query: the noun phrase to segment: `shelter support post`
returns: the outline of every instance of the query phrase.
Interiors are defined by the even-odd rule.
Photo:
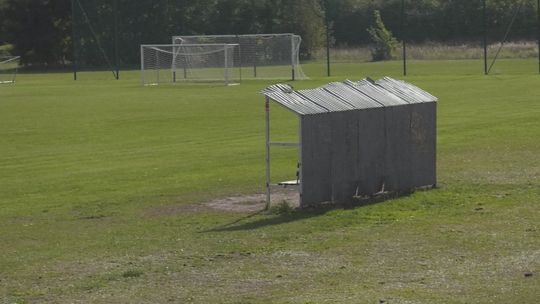
[[[271,197],[270,190],[270,121],[269,117],[270,103],[270,98],[265,96],[265,135],[266,145],[265,150],[266,172],[266,204],[265,209],[268,210],[270,206]]]

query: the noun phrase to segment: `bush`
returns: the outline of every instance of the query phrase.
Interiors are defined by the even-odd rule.
[[[269,213],[277,215],[290,214],[294,212],[294,208],[285,200],[283,200],[283,201],[276,205],[271,207],[269,211]]]
[[[384,24],[379,11],[375,9],[374,14],[375,23],[367,30],[374,44],[371,51],[373,61],[379,61],[393,59],[395,51],[399,45],[398,40],[393,36],[392,32],[388,30]]]

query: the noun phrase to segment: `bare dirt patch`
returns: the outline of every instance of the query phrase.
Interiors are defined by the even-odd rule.
[[[263,192],[259,194],[240,195],[218,198],[214,199],[210,201],[186,205],[171,205],[154,207],[148,212],[150,216],[169,216],[177,214],[186,213],[209,212],[214,211],[248,213],[252,213],[264,210],[266,202],[266,196]],[[275,205],[286,201],[291,207],[295,208],[299,206],[299,196],[297,191],[293,189],[281,189],[279,190],[274,190],[271,195],[271,205]]]

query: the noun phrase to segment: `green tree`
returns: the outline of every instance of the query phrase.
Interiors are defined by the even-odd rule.
[[[4,5],[4,22],[3,26],[5,33],[7,42],[13,44],[13,54],[21,56],[21,64],[46,67],[54,67],[64,64],[67,53],[67,45],[69,40],[68,25],[69,6],[60,1],[32,0],[8,0]]]
[[[383,22],[380,12],[376,9],[374,12],[374,25],[367,30],[371,38],[373,43],[372,52],[372,57],[373,61],[378,61],[392,59],[393,55],[399,44],[398,40],[393,36],[392,32],[387,29]]]

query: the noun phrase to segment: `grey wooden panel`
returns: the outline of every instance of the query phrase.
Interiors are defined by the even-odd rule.
[[[302,141],[301,152],[301,167],[302,187],[301,206],[303,207],[327,201],[331,201],[332,197],[332,189],[331,184],[332,172],[331,167],[332,163],[331,152],[331,142],[332,128],[331,121],[328,116],[330,114],[322,114],[318,115],[310,115],[301,117],[301,137]]]
[[[385,173],[385,151],[386,147],[385,126],[385,108],[376,108],[357,112],[358,134],[358,141],[359,145],[358,152],[358,174],[357,178],[359,186],[359,194],[364,195],[370,195],[380,191]]]
[[[411,153],[412,179],[414,187],[429,186],[436,184],[436,103],[424,103],[411,105]]]
[[[386,135],[386,143],[385,182],[385,190],[400,192],[407,191],[413,187],[412,177],[411,156],[411,144],[410,127],[411,105],[387,107],[385,115]]]
[[[354,111],[340,112],[330,114],[330,118],[332,122],[332,140],[331,147],[332,155],[332,201],[339,203],[347,203],[352,201],[359,183],[358,174],[359,155],[358,152],[359,148],[358,127],[358,110]]]

